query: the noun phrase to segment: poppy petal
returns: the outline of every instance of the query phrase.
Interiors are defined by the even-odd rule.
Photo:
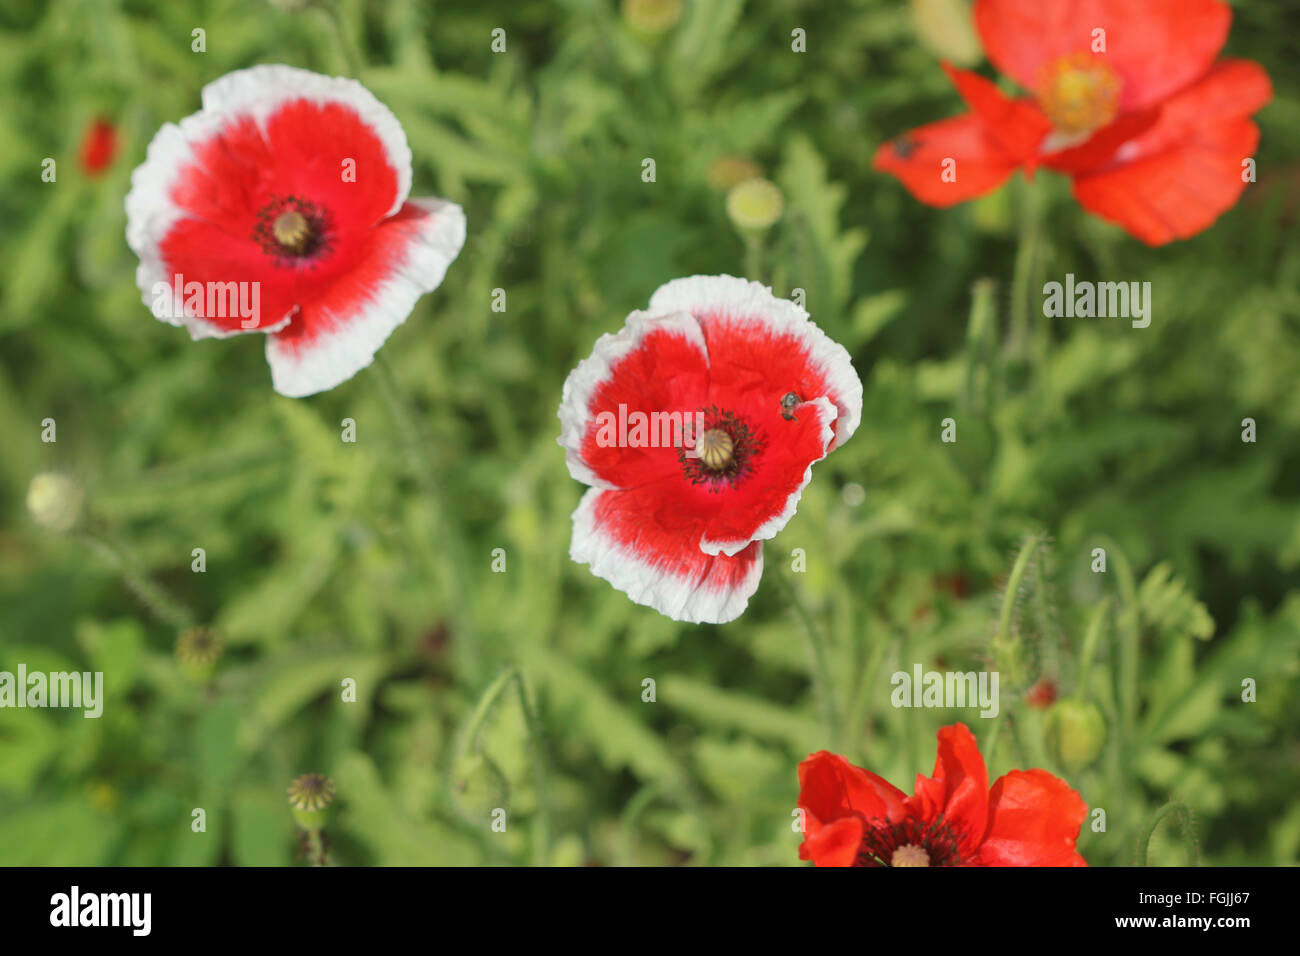
[[[1231,21],[1231,9],[1219,0],[1078,0],[1069,3],[1035,0],[975,0],[974,17],[985,51],[995,66],[1027,90],[1035,91],[1045,67],[1064,56],[1093,51],[1094,30],[1105,30],[1105,61],[1122,80],[1119,107],[1122,111],[1152,106],[1198,78],[1208,70],[1226,41]]]
[[[874,773],[855,766],[842,756],[820,750],[801,762],[798,767],[800,790],[798,805],[810,815],[825,823],[854,815],[865,821],[878,820],[896,822],[904,818],[906,794]]]
[[[813,862],[817,867],[852,867],[858,857],[864,831],[864,824],[859,818],[851,816],[841,818],[826,824],[809,815],[806,820],[804,840],[799,849],[799,858]]]
[[[649,311],[655,315],[683,311],[692,315],[702,326],[710,361],[710,397],[722,399],[738,392],[776,389],[772,396],[778,401],[788,391],[794,391],[804,402],[825,396],[837,407],[834,448],[843,443],[855,432],[861,415],[862,385],[846,349],[826,335],[800,306],[778,297],[760,283],[725,275],[692,277],[673,280],[660,287],[651,298]]]
[[[973,733],[963,723],[940,728],[938,735],[938,748],[934,770],[930,779],[918,774],[915,791],[911,804],[917,816],[930,822],[942,819],[958,836],[963,854],[974,854],[987,826],[989,797],[987,768]]]
[[[299,309],[283,329],[267,337],[266,352],[275,391],[290,397],[300,397],[333,388],[372,363],[375,352],[406,319],[420,296],[439,287],[449,266],[465,243],[466,229],[464,213],[458,205],[439,199],[417,199],[408,201],[399,212],[367,232],[356,264],[313,297],[302,296]]]
[[[873,168],[897,177],[917,201],[939,208],[946,208],[991,192],[1007,181],[1021,164],[999,149],[981,118],[972,112],[921,126],[879,147],[873,159]]]
[[[573,535],[569,553],[573,561],[589,565],[592,572],[627,594],[632,601],[650,607],[676,620],[697,623],[726,623],[743,613],[761,578],[763,559],[761,543],[755,542],[736,555],[706,555],[697,545],[702,529],[697,518],[682,515],[677,501],[678,477],[630,489],[610,490],[591,487],[584,495],[573,517]]]
[[[700,326],[688,313],[680,312],[657,316],[635,311],[618,333],[601,335],[588,358],[579,363],[566,380],[558,414],[561,421],[560,443],[565,449],[570,476],[585,484],[603,488],[632,487],[681,473],[669,414],[691,414],[706,403],[708,383],[708,355]],[[638,411],[650,422],[646,443],[631,448],[626,442],[609,443],[606,422],[625,422]],[[669,435],[663,435],[663,423],[668,423]]]
[[[996,84],[972,71],[959,69],[944,62],[943,68],[971,111],[983,121],[986,133],[1009,160],[1030,164],[1034,162],[1039,145],[1052,129],[1052,125],[1037,104],[1030,100],[1010,98],[999,89]]]
[[[1087,814],[1087,806],[1082,797],[1061,780],[1043,769],[1012,771],[996,781],[989,795],[989,826],[980,850],[981,863],[987,866],[1087,866],[1086,862],[1075,848],[1080,828]]]
[[[1243,161],[1253,155],[1259,139],[1259,129],[1251,119],[1212,120],[1193,131],[1182,144],[1164,151],[1075,179],[1073,195],[1084,208],[1123,227],[1129,233],[1152,246],[1190,237],[1204,230],[1236,203],[1247,184],[1243,178]]]

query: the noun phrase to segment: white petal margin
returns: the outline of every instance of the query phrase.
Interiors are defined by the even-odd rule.
[[[693,579],[676,576],[669,567],[650,563],[603,530],[596,521],[596,505],[600,495],[620,492],[591,487],[584,495],[573,515],[573,534],[569,556],[575,562],[589,565],[592,572],[626,594],[635,603],[649,607],[675,620],[693,623],[726,623],[739,617],[745,610],[761,579],[763,566],[763,552],[760,544],[755,559],[742,580],[729,590],[706,586],[703,576]]]
[[[336,103],[351,107],[382,142],[389,164],[397,175],[397,195],[386,216],[391,216],[401,208],[410,193],[412,174],[412,155],[403,128],[393,113],[359,82],[350,78],[332,77],[284,65],[261,65],[227,74],[205,86],[202,92],[203,112],[228,115],[251,115],[264,131],[268,119],[288,103],[304,100],[322,105]]]
[[[173,276],[162,259],[160,244],[175,224],[190,215],[170,199],[174,179],[183,168],[198,163],[192,147],[217,135],[225,120],[221,116],[200,112],[183,119],[179,125],[169,123],[162,126],[148,146],[145,162],[132,172],[130,190],[125,200],[127,243],[140,259],[135,278],[144,302],[158,319],[174,326],[187,328],[193,340],[208,338],[224,338],[250,331],[266,332],[285,327],[292,315],[285,315],[257,329],[223,328],[201,317],[188,314],[182,302],[173,295],[170,310],[161,315],[152,308],[157,298],[153,290],[160,285],[172,288]]]
[[[863,388],[847,350],[828,336],[812,321],[805,310],[791,301],[777,298],[769,288],[757,282],[725,275],[679,278],[664,284],[651,297],[648,311],[654,314],[685,311],[699,317],[712,313],[718,313],[731,319],[758,323],[772,331],[792,335],[803,343],[810,363],[820,371],[833,390],[831,397],[838,409],[835,437],[837,447],[845,442],[857,428],[861,414]]]
[[[711,540],[706,536],[701,539],[700,547],[703,552],[710,555],[724,554],[731,557],[744,549],[750,542],[766,540],[775,537],[795,514],[804,489],[811,482],[813,464],[827,457],[829,447],[836,434],[835,425],[838,417],[837,406],[825,397],[820,397],[812,401],[802,403],[795,408],[795,414],[812,406],[818,410],[822,421],[822,454],[807,465],[799,485],[788,497],[782,511],[767,520],[748,538],[736,541],[720,540]]]
[[[591,418],[590,404],[597,387],[612,376],[614,368],[625,357],[639,348],[646,336],[653,332],[664,331],[681,336],[698,348],[707,363],[707,349],[701,327],[689,313],[681,312],[653,316],[649,313],[636,311],[629,315],[624,326],[619,332],[603,334],[595,343],[592,354],[573,369],[564,383],[561,402],[557,413],[561,423],[561,434],[557,441],[565,450],[566,466],[575,480],[597,488],[615,488],[612,484],[597,477],[581,456],[582,446]]]
[[[404,260],[395,267],[357,312],[339,315],[317,305],[309,321],[317,331],[313,340],[295,348],[273,334],[266,338],[266,354],[276,392],[297,398],[334,388],[371,364],[376,351],[406,319],[420,296],[439,287],[449,266],[463,246],[466,236],[466,221],[462,207],[445,200],[430,198],[409,201],[430,213],[419,226],[417,234],[408,243]]]
[[[251,115],[264,130],[266,120],[285,104],[302,99],[321,103],[338,102],[353,108],[382,141],[388,161],[397,174],[397,194],[388,216],[400,209],[410,192],[413,159],[403,129],[391,111],[355,80],[321,75],[284,65],[265,65],[232,72],[203,87],[201,110],[175,124],[163,124],[150,143],[144,162],[132,172],[130,191],[125,199],[127,243],[140,259],[135,278],[145,303],[151,306],[157,297],[152,293],[158,283],[171,284],[172,276],[162,260],[159,245],[177,221],[189,215],[170,199],[175,179],[182,169],[197,162],[193,147],[218,135],[232,116]],[[175,302],[169,314],[157,317],[171,325],[187,327],[192,339],[225,338],[248,331],[274,332],[289,323],[292,313],[253,330],[223,328],[188,313]]]

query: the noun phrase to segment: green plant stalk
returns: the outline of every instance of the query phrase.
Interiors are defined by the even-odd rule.
[[[1043,540],[1042,533],[1035,533],[1026,540],[1016,558],[1007,582],[994,639],[994,646],[1000,646],[1007,638],[1011,625],[1011,618],[1016,596],[1025,572]],[[999,712],[994,719],[985,753],[986,762],[991,763],[1000,734],[1006,708],[999,708]]]
[[[1041,186],[1026,182],[1020,192],[1022,199],[1020,234],[1013,270],[1011,312],[1011,328],[1008,340],[1008,350],[1012,355],[1023,356],[1028,352],[1031,330],[1029,317],[1035,266],[1040,256],[1042,241],[1042,215],[1045,204]]]
[[[1189,854],[1190,865],[1199,867],[1199,848],[1195,833],[1195,825],[1194,816],[1186,804],[1179,801],[1171,801],[1156,811],[1147,826],[1139,842],[1136,863],[1141,866],[1150,866],[1149,859],[1150,844],[1156,830],[1166,816],[1173,815],[1178,825]]]
[[[522,673],[514,666],[505,669],[485,690],[461,733],[451,761],[454,768],[465,753],[475,747],[484,722],[512,683],[516,687],[533,755],[534,784],[536,788],[537,808],[533,825],[533,865],[544,865],[550,861],[551,826],[547,790],[546,762],[541,740],[540,723],[529,699]]]
[[[793,606],[802,623],[809,655],[814,696],[821,713],[821,718],[829,736],[830,749],[838,753],[841,742],[841,723],[828,661],[828,653],[823,636],[798,595],[793,583],[783,571],[777,576],[782,582]]]
[[[196,617],[189,607],[137,569],[122,549],[106,538],[88,532],[81,535],[83,541],[121,574],[124,583],[149,610],[161,621],[180,632],[194,626]]]
[[[1081,701],[1087,700],[1090,695],[1088,691],[1090,674],[1105,617],[1110,607],[1110,598],[1106,597],[1098,604],[1089,620],[1079,660],[1079,671],[1077,685],[1074,696]]]

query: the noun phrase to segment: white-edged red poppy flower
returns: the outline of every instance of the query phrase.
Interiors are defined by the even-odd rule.
[[[559,413],[567,464],[572,477],[590,486],[575,513],[570,555],[633,599],[679,621],[722,623],[739,617],[757,588],[762,569],[762,541],[775,536],[793,516],[814,464],[852,435],[860,418],[863,388],[846,350],[822,332],[799,305],[776,298],[766,286],[730,276],[698,276],[671,281],[654,292],[647,312],[632,312],[621,332],[603,335],[566,381]]]
[[[233,72],[203,87],[201,111],[160,129],[149,146],[145,162],[135,170],[126,203],[128,243],[140,258],[136,281],[157,318],[188,329],[193,339],[263,331],[275,390],[295,398],[333,388],[370,364],[377,349],[408,316],[419,296],[436,288],[465,241],[465,220],[461,207],[441,199],[408,199],[412,176],[410,148],[396,116],[357,81],[271,64]]]

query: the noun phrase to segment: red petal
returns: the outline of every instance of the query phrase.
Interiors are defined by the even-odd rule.
[[[571,473],[580,481],[609,488],[631,488],[672,476],[684,477],[677,456],[682,438],[670,424],[675,414],[677,423],[691,421],[695,412],[707,404],[709,370],[703,335],[693,317],[679,312],[652,319],[636,313],[619,333],[600,337],[591,356],[578,365],[567,382],[560,413],[563,428],[560,442],[566,447]],[[652,446],[629,446],[622,435],[612,434],[606,423],[621,425],[632,435],[636,417],[643,416],[649,424],[645,438]]]
[[[1005,155],[1008,160],[1033,163],[1040,143],[1052,131],[1051,123],[1036,104],[1030,100],[1009,98],[991,81],[971,71],[957,69],[944,62],[943,67],[969,108],[984,122],[987,135]]]
[[[1037,769],[1028,771],[1013,771],[996,781],[989,796],[989,827],[980,851],[981,862],[988,866],[1087,866],[1086,862],[1075,850],[1080,827],[1087,814],[1087,806],[1081,797],[1065,783],[1046,771]]]
[[[798,804],[811,817],[824,824],[853,816],[864,821],[878,820],[899,821],[905,816],[905,794],[876,774],[855,766],[841,756],[824,750],[811,755],[798,766],[800,793]]]
[[[1042,0],[977,0],[974,11],[976,25],[988,56],[1001,72],[1012,77],[1027,90],[1036,90],[1042,68],[1060,57],[1092,50],[1093,29],[1105,29],[1106,44],[1105,60],[1122,79],[1120,109],[1127,110],[1153,105],[1199,77],[1208,69],[1227,39],[1232,10],[1219,0],[1077,0],[1067,3]]]
[[[924,821],[933,822],[941,817],[958,834],[963,854],[974,854],[987,825],[989,795],[987,770],[973,733],[963,723],[940,728],[938,735],[938,749],[934,771],[930,778],[918,775],[915,794],[910,802],[913,812]]]
[[[916,199],[931,206],[945,208],[989,192],[1003,184],[1018,169],[1019,163],[1002,152],[979,117],[971,113],[925,125],[881,146],[874,155],[873,166],[898,178]],[[954,160],[955,181],[944,181],[945,160]]]
[[[351,268],[327,281],[300,279],[294,290],[299,307],[286,327],[268,337],[266,350],[276,391],[297,398],[334,387],[370,364],[376,351],[409,315],[420,296],[438,287],[463,244],[465,236],[465,218],[459,206],[442,200],[414,199],[405,203],[399,212],[360,234]]]
[[[1157,154],[1075,179],[1074,195],[1085,209],[1122,226],[1127,232],[1153,246],[1198,234],[1236,203],[1247,184],[1243,181],[1243,160],[1253,156],[1259,139],[1258,127],[1249,119],[1215,120],[1191,133],[1186,142]]]
[[[758,585],[762,570],[762,544],[756,541],[734,556],[704,554],[698,545],[704,530],[701,518],[683,513],[680,502],[680,478],[672,478],[626,490],[589,489],[573,516],[574,525],[570,556],[576,562],[589,564],[592,572],[626,593],[634,601],[680,621],[720,623],[740,616]]]
[[[799,857],[804,860],[812,860],[817,867],[850,867],[855,863],[861,845],[864,828],[862,821],[855,817],[844,817],[825,826],[810,816],[807,820],[804,842],[799,846]]]

